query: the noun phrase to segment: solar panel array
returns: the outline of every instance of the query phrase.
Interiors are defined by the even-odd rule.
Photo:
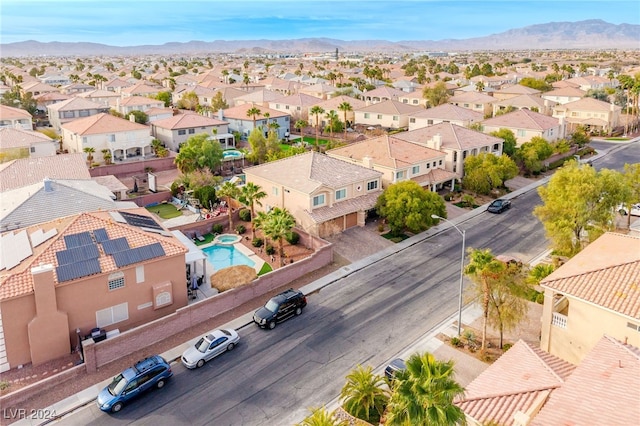
[[[94,242],[90,232],[81,232],[81,233],[66,235],[64,237],[65,244],[67,248],[71,248],[76,247],[88,245]]]
[[[119,211],[120,214],[128,224],[134,226],[142,228],[146,228],[158,230],[163,230],[163,228],[152,218],[148,216],[140,215],[122,211]]]
[[[69,249],[56,252],[56,256],[59,265],[63,265],[70,264],[91,259],[97,259],[100,254],[97,245],[92,243],[82,246],[70,248]]]
[[[116,252],[112,254],[117,267],[122,267],[154,258],[164,256],[165,254],[163,247],[160,243],[152,243],[152,244]]]
[[[93,232],[96,242],[100,243],[104,241],[109,239],[105,228],[98,228],[100,229],[95,229]]]
[[[72,280],[86,276],[96,274],[101,272],[101,268],[99,262],[100,252],[97,245],[94,241],[91,232],[83,232],[75,234],[65,235],[64,239],[67,249],[56,252],[57,263],[56,272],[59,282],[63,282]]]
[[[105,254],[110,255],[114,253],[130,249],[127,239],[124,237],[111,240],[108,239],[102,242],[102,246]]]
[[[89,259],[69,264],[61,265],[56,267],[56,272],[59,282],[63,282],[68,281],[82,277],[99,273],[101,272],[100,264],[98,259]]]

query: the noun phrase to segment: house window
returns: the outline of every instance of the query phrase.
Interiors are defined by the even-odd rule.
[[[442,166],[443,162],[443,160],[439,160],[438,164],[441,166]]]
[[[97,311],[96,312],[96,324],[98,328],[102,328],[123,321],[128,320],[128,303],[126,302],[121,304]]]
[[[75,116],[75,115],[74,111],[64,111],[63,114],[63,118],[74,118]]]
[[[125,285],[124,277],[124,273],[120,272],[119,272],[109,275],[108,286],[109,291],[111,291],[119,288],[123,288]]]
[[[376,180],[372,181],[369,181],[367,184],[367,190],[369,191],[374,190],[378,188],[378,181]]]
[[[79,117],[88,117],[90,115],[88,110],[80,110],[79,113]]]
[[[463,151],[463,155],[462,156],[463,160],[466,159],[468,153],[465,149],[465,151]]]
[[[456,162],[457,160],[457,156],[458,152],[456,151],[454,151],[453,154],[453,162]]]
[[[399,116],[393,116],[392,120],[395,121],[399,121]]]
[[[288,116],[284,117],[284,121],[287,122],[291,121],[290,120],[290,118],[291,117]]]
[[[335,200],[337,201],[346,198],[346,189],[342,188],[344,189],[337,190],[335,193]]]
[[[416,122],[415,118],[410,118],[409,122],[411,123],[415,123]]]
[[[428,125],[433,125],[433,121],[432,119],[428,119],[427,122]]]
[[[518,129],[517,131],[517,135],[518,137],[522,137],[526,136],[526,131],[521,129]]]
[[[420,166],[413,166],[412,169],[412,173],[413,175],[417,175],[420,171]]]
[[[481,109],[482,108],[482,104],[475,104],[475,108],[477,109]]]
[[[30,152],[33,153],[35,153],[36,149],[35,151],[35,147],[31,146],[30,148]]]
[[[325,204],[325,196],[324,194],[320,194],[313,197],[313,207],[316,207],[321,206]]]
[[[195,133],[195,129],[188,129],[188,133],[190,134],[194,134]]]
[[[378,114],[377,117],[378,120],[381,120],[382,118],[382,114]]]
[[[467,103],[466,103],[462,105],[466,108],[469,108],[469,104]]]
[[[184,135],[186,134],[186,130],[182,129],[184,130],[178,130],[178,135]]]
[[[498,151],[499,149],[499,144],[495,144],[494,143],[493,148],[494,151]]]
[[[89,143],[88,142],[88,141],[87,137],[83,137],[82,139],[82,143],[85,144]]]
[[[432,165],[435,169],[436,166],[436,162],[434,161]]]
[[[140,265],[136,267],[136,282],[139,283],[144,282],[145,277],[144,272],[144,265]]]
[[[366,119],[370,118],[370,114],[368,113],[364,113],[364,118]]]
[[[115,142],[116,138],[115,139],[115,134],[109,134],[108,136],[109,142]]]
[[[629,322],[627,323],[627,327],[632,329],[636,331],[640,331],[640,325]]]
[[[416,105],[420,102],[416,99],[415,99],[411,102],[415,105]]]
[[[408,102],[408,100],[407,99],[403,99],[402,103],[407,104]]]
[[[272,195],[277,196],[279,191],[278,192],[278,187],[272,187]]]
[[[430,167],[430,163],[427,163],[426,165],[426,169],[429,169]]]
[[[404,179],[405,175],[405,171],[397,171],[396,174],[396,180],[399,180]]]

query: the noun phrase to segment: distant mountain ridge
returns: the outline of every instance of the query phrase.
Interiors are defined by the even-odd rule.
[[[225,53],[280,53],[333,52],[337,48],[341,52],[364,52],[368,51],[383,52],[497,50],[546,49],[640,49],[640,25],[630,24],[612,24],[598,19],[574,22],[555,22],[533,25],[478,38],[390,42],[382,40],[356,40],[348,41],[326,38],[305,38],[289,40],[229,40],[173,42],[160,45],[112,46],[97,43],[79,42],[52,42],[44,43],[33,40],[13,43],[0,44],[0,53],[2,57],[37,56],[96,56],[159,55]]]

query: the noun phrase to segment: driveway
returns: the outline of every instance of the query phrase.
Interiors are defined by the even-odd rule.
[[[377,222],[367,223],[365,227],[353,227],[339,234],[325,239],[333,244],[333,250],[339,255],[352,263],[369,256],[387,247],[394,245],[394,243],[380,236],[377,230]]]

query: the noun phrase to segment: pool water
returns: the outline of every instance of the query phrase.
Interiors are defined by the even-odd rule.
[[[243,153],[237,150],[226,150],[228,151],[223,151],[223,159],[238,159],[243,157]]]
[[[250,259],[232,245],[213,245],[202,249],[208,261],[212,264],[216,271],[232,266],[242,265],[246,265],[251,267],[255,267],[255,262]]]
[[[222,234],[224,235],[217,236],[215,240],[216,243],[226,244],[230,244],[235,243],[239,241],[240,237],[236,235],[226,235]]]

